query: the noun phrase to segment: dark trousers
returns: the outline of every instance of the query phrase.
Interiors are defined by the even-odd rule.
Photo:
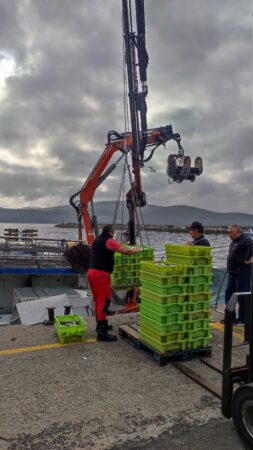
[[[250,292],[251,288],[251,273],[228,273],[228,279],[227,286],[225,292],[225,303],[227,304],[231,297],[233,293],[238,292]],[[238,320],[244,323],[245,319],[245,306],[246,296],[239,296],[238,299],[239,308],[238,315]],[[237,317],[234,313],[234,319]]]

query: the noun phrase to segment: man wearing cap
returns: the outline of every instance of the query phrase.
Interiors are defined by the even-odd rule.
[[[199,246],[206,246],[210,247],[210,243],[209,243],[208,239],[205,238],[204,233],[204,229],[203,224],[197,221],[193,221],[189,229],[189,232],[193,240],[194,241],[188,241],[187,243],[188,245]]]

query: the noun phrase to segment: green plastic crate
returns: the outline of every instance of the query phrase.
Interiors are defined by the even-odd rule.
[[[186,322],[186,328],[189,332],[190,331],[201,329],[206,329],[210,327],[210,320],[209,318],[207,319],[198,319]]]
[[[196,275],[188,275],[188,282],[190,285],[195,284],[211,284],[212,280],[212,275],[207,275],[201,274],[203,275],[198,274]]]
[[[186,293],[182,294],[172,294],[164,295],[145,289],[141,287],[140,290],[140,295],[141,299],[145,298],[149,300],[153,300],[159,303],[164,304],[182,302],[187,298]]]
[[[183,255],[192,256],[210,256],[211,254],[211,247],[201,246],[190,246],[183,244],[173,244],[167,243],[169,244],[165,244],[165,247],[166,253],[170,253]]]
[[[210,292],[211,290],[211,284],[188,284],[187,287],[187,293],[207,292]]]
[[[142,279],[141,280],[141,286],[145,289],[150,290],[157,293],[162,295],[177,294],[182,294],[187,292],[187,286],[186,284],[182,285],[176,284],[178,285],[165,286],[167,285],[161,285]]]
[[[141,279],[144,280],[150,281],[157,284],[162,285],[171,285],[182,284],[184,283],[186,279],[186,275],[173,275],[169,276],[156,274],[148,272],[141,270]]]
[[[141,317],[139,324],[140,327],[141,325],[143,330],[145,329],[143,327],[148,327],[153,333],[157,333],[160,335],[166,335],[173,332],[182,332],[186,333],[187,331],[187,323],[186,321],[178,322],[173,322],[166,325],[161,325],[157,326],[157,323],[151,319],[146,317]]]
[[[187,266],[187,272],[188,274],[197,275],[211,275],[212,273],[212,266],[210,265],[197,265],[195,266]]]
[[[141,305],[150,309],[157,312],[159,314],[164,315],[169,314],[172,312],[174,312],[173,307],[174,309],[174,305],[178,305],[178,308],[175,309],[176,312],[182,312],[187,310],[187,303],[182,301],[168,302],[166,304],[162,304],[154,300],[149,299],[142,296],[141,299]],[[180,311],[181,304],[182,305],[184,305],[183,311]]]
[[[159,351],[159,352],[163,353],[171,351],[178,351],[176,350],[182,351],[186,349],[186,343],[187,343],[186,339],[181,341],[177,341],[168,343],[162,343],[151,337],[145,333],[141,331],[140,330],[140,334],[141,340],[142,342],[147,344],[152,348]]]
[[[181,263],[181,264],[193,266],[198,265],[210,265],[212,260],[211,256],[207,257],[197,256],[188,256],[186,255],[166,253],[166,255],[168,263]]]
[[[163,324],[167,324],[170,319],[170,315],[174,313],[186,313],[187,311],[187,304],[185,303],[179,303],[171,304],[165,307],[166,312],[163,314],[151,308],[145,304],[140,303],[140,311],[141,315],[143,314]]]
[[[124,288],[139,287],[140,285],[140,283],[139,278],[133,278],[127,279],[129,278],[123,278],[125,279],[112,280],[112,286],[116,288],[118,287]]]
[[[120,272],[113,272],[112,277],[112,279],[116,280],[119,279],[129,278],[129,273],[127,272],[123,272],[124,271]]]
[[[173,331],[169,333],[165,334],[159,332],[143,323],[140,323],[139,330],[143,332],[152,338],[162,343],[166,343],[173,342],[180,340],[186,339],[187,335],[186,331]]]
[[[203,310],[199,311],[195,311],[189,312],[186,314],[186,320],[188,321],[192,321],[200,319],[207,319],[211,320],[211,310],[209,307],[208,310],[204,311]]]
[[[115,264],[114,267],[113,274],[116,273],[121,272],[126,273],[130,272],[131,273],[137,271],[135,270],[140,270],[140,263],[138,262],[139,263],[123,264]]]
[[[209,307],[210,302],[208,301],[200,301],[196,302],[189,302],[185,305],[187,305],[187,312],[198,311],[206,311]]]
[[[204,338],[200,337],[200,338],[190,340],[189,338],[187,341],[187,349],[201,349],[206,347],[209,346],[210,343],[212,339],[212,336],[211,338],[209,337]]]
[[[165,261],[155,262],[154,260],[153,262],[147,261],[140,261],[141,269],[142,270],[146,271],[144,272],[149,272],[153,274],[156,274],[164,276],[177,275],[183,275],[187,273],[187,266],[182,264],[169,264]]]
[[[210,302],[212,298],[212,294],[211,291],[207,291],[209,292],[204,292],[188,293],[186,299],[187,297],[187,301],[192,302],[204,301],[208,301]]]
[[[209,338],[211,341],[212,337],[212,333],[210,327],[208,328],[199,329],[188,331],[187,334],[187,339],[190,340],[201,338]]]
[[[78,315],[72,315],[56,316],[55,318],[54,327],[57,335],[59,339],[62,344],[69,342],[73,342],[84,341],[86,338],[87,323]]]
[[[173,313],[166,316],[167,320],[167,323],[162,323],[153,319],[152,318],[147,316],[142,313],[140,317],[140,322],[150,327],[163,334],[166,334],[172,331],[176,331],[177,328],[181,328],[182,330],[183,325],[181,324],[186,324],[185,318],[185,314],[181,313]],[[178,324],[179,322],[180,326],[181,327],[177,327],[173,325],[175,324]]]

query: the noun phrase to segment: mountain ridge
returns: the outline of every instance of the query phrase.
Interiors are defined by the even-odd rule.
[[[199,220],[205,225],[215,226],[228,225],[234,223],[247,226],[253,226],[253,214],[242,213],[238,212],[217,212],[186,205],[180,205],[164,206],[149,204],[141,210],[146,225],[188,225],[194,220]],[[41,208],[35,207],[30,209],[29,207],[16,209],[12,208],[4,208],[0,207],[0,223],[42,223],[55,224],[63,222],[76,222],[76,215],[74,210],[68,205],[60,205],[60,206]],[[111,223],[114,214],[115,206],[114,201],[95,202],[95,210],[100,223]],[[125,224],[127,220],[127,212],[125,204],[121,202],[119,206],[118,218],[117,222],[121,221],[123,207],[123,214]]]

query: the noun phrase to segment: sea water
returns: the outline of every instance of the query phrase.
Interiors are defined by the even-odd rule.
[[[25,229],[31,229],[38,230],[38,238],[55,239],[64,239],[67,241],[73,241],[78,239],[78,230],[71,228],[57,228],[52,224],[36,224],[14,223],[0,223],[0,236],[4,236],[4,230],[8,228],[17,228],[20,232]],[[147,232],[142,232],[138,239],[140,241],[146,245],[149,244],[155,249],[156,260],[165,257],[165,243],[185,243],[192,238],[186,233],[175,233],[163,232],[149,231]],[[216,267],[225,268],[226,264],[226,258],[230,241],[226,235],[208,235],[207,238],[208,238],[213,249],[213,265]],[[120,231],[117,231],[115,237],[116,239],[120,240]]]

